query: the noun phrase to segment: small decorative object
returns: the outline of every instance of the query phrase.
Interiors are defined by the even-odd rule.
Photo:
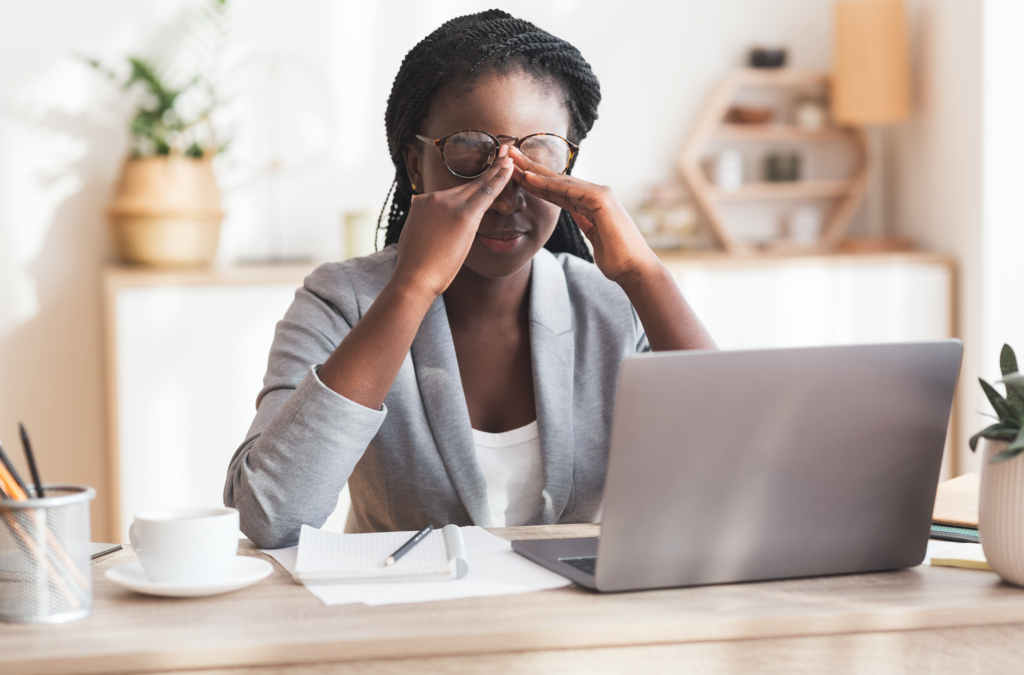
[[[993,387],[984,380],[979,380],[982,388],[997,414],[998,421],[970,438],[970,447],[974,451],[982,438],[983,460],[979,508],[979,532],[984,553],[991,568],[1006,581],[1024,587],[1024,458],[1017,457],[1024,452],[1024,375],[1019,373],[1015,355],[1009,345],[1004,345],[1000,355],[1000,368],[1007,394],[1005,398]]]
[[[821,212],[818,208],[808,205],[803,205],[794,208],[789,217],[788,224],[789,237],[793,243],[802,246],[814,246],[818,244],[822,233],[823,221]]]
[[[186,78],[179,63],[161,66],[137,56],[126,59],[130,70],[126,77],[92,59],[88,63],[114,80],[123,80],[123,88],[136,94],[138,107],[131,124],[132,152],[125,162],[113,201],[107,210],[117,254],[125,262],[159,266],[190,266],[211,262],[216,252],[223,213],[220,204],[220,194],[211,166],[212,158],[225,147],[216,141],[211,116],[220,103],[215,86],[230,28],[226,0],[211,0],[196,6],[197,20],[190,35],[195,53],[185,60],[191,71]]]
[[[727,111],[725,117],[725,122],[736,124],[765,124],[771,121],[774,116],[774,110],[767,108],[748,106],[732,106]]]
[[[833,60],[834,68],[830,92],[831,116],[838,124],[867,128],[871,146],[867,154],[872,179],[867,194],[866,214],[868,238],[878,241],[863,244],[877,251],[901,249],[902,242],[892,240],[886,225],[886,172],[887,137],[882,127],[897,124],[908,118],[911,111],[910,41],[905,3],[901,0],[837,0],[833,5],[834,28],[833,45]]]
[[[794,114],[794,120],[797,126],[807,131],[818,131],[825,127],[827,119],[827,114],[825,104],[820,99],[808,97],[802,99],[797,103]]]
[[[766,181],[773,182],[791,182],[800,180],[800,171],[801,159],[799,154],[794,152],[778,152],[768,154],[765,158],[765,167],[764,172]]]
[[[705,248],[708,243],[702,239],[697,227],[697,214],[688,197],[677,183],[667,183],[653,188],[647,201],[634,216],[634,220],[648,244],[655,249],[691,249]]]
[[[221,220],[224,215],[220,205],[220,193],[214,177],[209,159],[199,159],[176,154],[164,157],[132,157],[125,162],[114,198],[107,211],[118,256],[122,261],[157,266],[187,266],[208,263],[216,254]]]
[[[715,182],[719,189],[725,192],[734,192],[740,189],[743,183],[743,156],[737,149],[727,149],[719,154],[714,165],[714,176]]]
[[[377,234],[377,226],[376,219],[372,212],[365,210],[344,213],[344,237],[345,245],[344,258],[352,258],[365,256],[374,253]]]
[[[785,67],[787,58],[787,52],[785,48],[780,46],[760,46],[752,49],[749,53],[749,65],[754,68],[775,69]]]

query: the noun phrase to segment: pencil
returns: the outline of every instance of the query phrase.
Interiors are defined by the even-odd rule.
[[[385,560],[385,566],[389,566],[393,565],[403,556],[427,536],[433,529],[433,524],[428,524],[425,528],[416,534]]]
[[[5,493],[12,499],[19,501],[23,501],[28,498],[26,493],[14,479],[4,462],[0,469],[0,486],[2,486]]]
[[[27,494],[28,490],[26,485],[21,478],[13,464],[5,453],[1,443],[0,445],[0,460],[18,486]]]
[[[45,496],[39,474],[36,465],[30,442],[27,433],[23,424],[19,422],[19,429],[22,442],[27,461],[34,484],[36,498],[44,498]]]

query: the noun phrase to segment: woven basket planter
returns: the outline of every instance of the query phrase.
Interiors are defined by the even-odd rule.
[[[155,266],[196,266],[209,263],[216,253],[223,214],[220,203],[220,194],[209,160],[193,159],[180,156],[129,158],[125,163],[114,199],[107,211],[118,256],[124,262]]]

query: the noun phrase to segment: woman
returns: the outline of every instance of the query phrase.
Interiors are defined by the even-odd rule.
[[[610,189],[568,176],[580,143],[594,123],[601,90],[589,65],[572,45],[501,11],[490,11],[450,20],[408,53],[396,78],[386,111],[386,129],[397,178],[383,251],[367,257],[322,266],[309,276],[277,329],[255,422],[230,464],[224,502],[240,510],[242,531],[262,548],[295,544],[301,523],[320,526],[335,508],[339,491],[349,482],[357,531],[418,530],[428,523],[491,526],[595,521],[600,512],[618,370],[623,358],[640,351],[715,347],[713,342]],[[580,232],[593,244],[592,259]]]

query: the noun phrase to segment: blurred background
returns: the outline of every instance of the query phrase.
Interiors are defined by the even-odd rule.
[[[273,329],[299,283],[315,264],[373,252],[376,220],[393,178],[382,119],[392,80],[406,52],[448,18],[499,7],[577,45],[602,82],[601,116],[584,142],[574,175],[613,187],[724,349],[960,337],[966,349],[944,471],[946,477],[978,469],[965,440],[986,422],[976,411],[987,407],[975,378],[998,379],[998,352],[1004,342],[1024,349],[1018,266],[1024,246],[1024,145],[1023,4],[1015,0],[905,0],[870,9],[839,7],[874,0],[633,0],[458,1],[232,0],[43,0],[0,4],[0,442],[16,448],[18,420],[28,427],[45,481],[92,484],[100,494],[92,509],[94,540],[118,540],[133,511],[149,506],[219,503],[226,464],[252,419]]]

